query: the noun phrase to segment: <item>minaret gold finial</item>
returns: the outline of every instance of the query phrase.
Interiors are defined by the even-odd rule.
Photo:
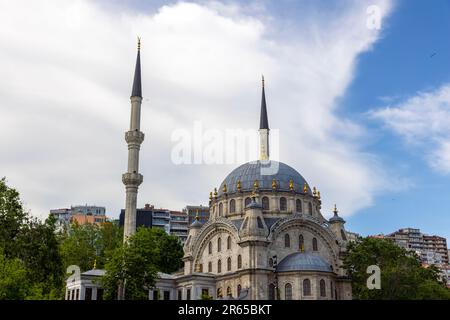
[[[214,188],[214,198],[216,198],[218,193],[217,192],[217,188]]]
[[[237,191],[240,192],[241,192],[241,182],[239,179],[237,182]]]
[[[318,200],[321,200],[321,196],[320,191],[317,191],[317,196]]]
[[[223,193],[227,193],[227,187],[226,182],[223,187]]]
[[[272,188],[274,191],[277,187],[277,183],[275,179],[273,179],[272,182]]]
[[[313,188],[313,196],[316,197],[317,197],[317,190],[315,186]]]
[[[198,221],[199,219],[199,214],[198,216],[199,211],[200,210],[196,209],[196,213],[195,220]]]
[[[305,181],[303,188],[303,192],[306,193],[308,193],[308,187]]]
[[[262,74],[262,86],[264,89],[265,85],[264,74],[263,76]]]
[[[141,39],[142,38],[138,37],[138,45],[137,46],[139,52],[141,48]]]
[[[212,201],[212,192],[210,192],[209,199],[209,201]]]

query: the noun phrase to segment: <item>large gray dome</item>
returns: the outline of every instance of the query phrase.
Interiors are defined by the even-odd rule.
[[[332,272],[331,265],[325,261],[322,257],[312,254],[300,252],[296,252],[287,256],[277,265],[276,270],[277,272],[290,271],[317,271]]]
[[[272,190],[272,180],[275,179],[277,183],[277,190],[286,191],[290,190],[289,185],[291,178],[294,184],[294,192],[303,193],[303,187],[306,180],[293,168],[281,162],[272,160],[266,161],[258,161],[260,160],[246,163],[233,170],[225,179],[220,186],[218,192],[220,196],[223,192],[223,187],[226,182],[228,193],[233,193],[237,191],[237,185],[238,179],[241,183],[241,191],[249,191],[253,190],[253,185],[255,180],[258,180],[260,190]],[[308,193],[312,194],[310,189],[308,184]]]

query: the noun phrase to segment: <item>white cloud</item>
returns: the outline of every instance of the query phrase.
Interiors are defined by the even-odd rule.
[[[127,149],[123,138],[129,122],[129,97],[134,66],[136,34],[142,37],[143,94],[142,129],[146,135],[141,151],[141,166],[144,182],[140,189],[139,205],[149,202],[178,210],[186,204],[207,203],[209,193],[234,166],[175,166],[170,161],[172,143],[170,139],[173,130],[183,128],[191,131],[195,120],[201,120],[205,128],[258,128],[260,98],[259,75],[264,72],[267,82],[267,98],[271,128],[281,129],[281,160],[293,166],[313,185],[317,185],[322,192],[325,214],[329,214],[332,204],[337,202],[343,214],[348,215],[371,204],[375,193],[390,179],[376,158],[360,151],[365,129],[336,115],[337,99],[343,95],[352,80],[358,56],[371,48],[380,36],[379,32],[366,28],[366,7],[374,1],[349,2],[330,19],[330,15],[308,12],[288,27],[273,17],[263,18],[251,15],[237,5],[180,3],[163,6],[156,12],[112,12],[85,0],[71,1],[49,0],[36,2],[0,0],[0,95],[2,99],[0,106],[0,175],[6,175],[11,183],[19,189],[26,204],[36,214],[45,215],[50,208],[80,203],[104,204],[114,216],[124,204],[124,189],[120,176],[126,170]],[[392,7],[389,0],[376,1],[386,17]],[[258,12],[264,12],[259,3]]]
[[[420,152],[424,154],[431,168],[444,174],[450,174],[450,84],[445,84],[433,91],[423,92],[418,92],[416,95],[394,105],[371,111],[370,114],[373,118],[383,121],[387,128],[404,138],[408,144],[417,148]]]

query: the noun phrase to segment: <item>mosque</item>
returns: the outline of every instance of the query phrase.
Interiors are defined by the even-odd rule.
[[[343,220],[335,207],[333,217],[327,221],[321,213],[321,196],[319,191],[312,187],[297,170],[284,163],[269,159],[269,126],[263,78],[259,131],[260,151],[259,160],[242,164],[227,175],[218,187],[209,195],[210,219],[203,224],[197,219],[190,225],[188,237],[184,246],[184,270],[173,274],[159,273],[155,287],[149,291],[149,299],[194,300],[205,298],[220,299],[265,300],[352,300],[351,282],[342,266],[348,240]],[[138,51],[131,101],[132,106],[130,129],[125,135],[129,147],[128,172],[123,175],[123,182],[126,186],[125,239],[135,231],[137,189],[143,179],[138,170],[139,147],[145,137],[139,128],[141,100],[140,55]],[[84,284],[91,285],[89,281]]]

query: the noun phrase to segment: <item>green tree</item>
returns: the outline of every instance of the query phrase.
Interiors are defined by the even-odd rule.
[[[155,228],[139,228],[135,234],[123,245],[115,250],[111,259],[105,265],[106,273],[102,280],[103,287],[105,288],[105,296],[110,299],[116,299],[119,285],[125,288],[125,299],[136,300],[143,300],[148,299],[148,289],[154,285],[156,276],[158,271],[170,272],[178,269],[181,264],[181,258],[183,253],[181,245],[176,237],[167,235],[163,230]]]
[[[435,267],[427,268],[423,268],[417,256],[398,246],[389,240],[373,238],[362,238],[357,241],[349,243],[348,248],[348,254],[344,261],[344,266],[352,279],[353,298],[358,299],[387,299],[391,300],[402,299],[450,299],[450,292],[439,280],[438,271]],[[366,283],[369,276],[366,272],[368,266],[377,265],[381,271],[381,290],[375,289],[369,290]]]
[[[26,223],[28,216],[27,212],[24,211],[19,193],[13,188],[9,187],[6,183],[6,179],[2,178],[0,181],[0,249],[2,249],[3,253],[6,257],[15,257],[17,254],[17,239],[22,229]]]
[[[17,258],[9,259],[5,256],[2,249],[0,249],[0,300],[22,300],[26,298],[29,290],[27,275],[27,272],[21,260]]]

